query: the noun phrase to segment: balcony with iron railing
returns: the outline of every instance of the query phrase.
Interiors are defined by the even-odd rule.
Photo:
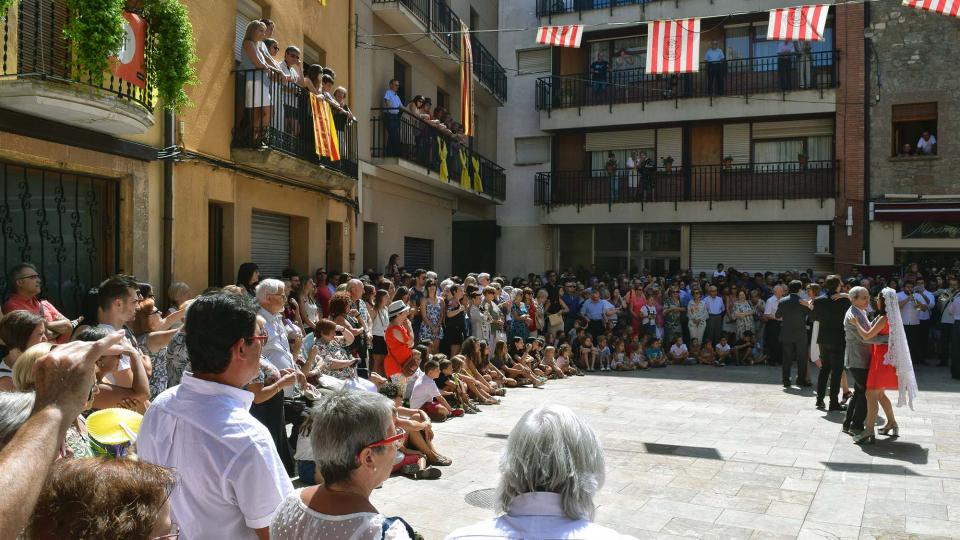
[[[352,115],[333,110],[333,119],[340,156],[339,160],[319,156],[315,135],[314,117],[310,100],[319,99],[307,89],[273,76],[269,70],[235,70],[235,119],[232,143],[232,157],[236,161],[274,172],[279,172],[327,187],[350,189],[354,184],[358,174],[357,124]]]
[[[78,68],[73,53],[73,46],[64,34],[64,28],[72,16],[64,0],[20,0],[8,8],[6,13],[0,13],[0,104],[2,108],[114,135],[143,134],[154,124],[154,90],[146,74],[146,64],[151,61],[153,54],[149,35],[145,37],[144,66],[133,75],[119,75],[116,69],[97,77]]]
[[[461,37],[462,21],[449,6],[446,0],[372,0],[373,11],[399,33],[406,34],[426,33],[425,39],[410,39],[410,46],[425,54],[427,58],[438,58],[437,66],[446,72],[452,74],[456,72],[461,51]],[[475,37],[471,37],[473,56],[473,72],[484,88],[501,103],[506,100],[507,87],[505,70],[499,63],[495,55],[491,52]]]
[[[387,168],[394,168],[397,172],[406,176],[415,176],[434,185],[437,181],[449,191],[460,194],[469,193],[497,202],[505,201],[506,181],[503,167],[481,155],[471,147],[469,139],[456,136],[444,127],[434,122],[427,122],[402,109],[398,112],[393,109],[376,108],[371,110],[371,157]]]
[[[713,65],[703,61],[697,73],[673,75],[646,75],[644,67],[610,71],[602,78],[594,78],[586,73],[573,75],[540,77],[536,82],[536,108],[541,111],[596,106],[611,106],[619,104],[644,104],[660,101],[674,101],[678,108],[682,99],[710,98],[712,103],[720,97],[741,97],[745,99],[761,94],[785,94],[793,91],[808,90],[817,91],[822,99],[827,90],[838,86],[838,51],[826,51],[787,57],[774,56],[729,60]]]
[[[832,161],[789,162],[662,167],[642,174],[636,171],[619,170],[611,175],[605,170],[542,172],[535,174],[535,204],[548,210],[562,206],[613,205],[636,203],[668,203],[816,199],[822,200],[836,197],[839,163]]]

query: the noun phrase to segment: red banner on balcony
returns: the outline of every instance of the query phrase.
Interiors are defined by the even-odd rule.
[[[464,134],[469,137],[474,135],[474,93],[473,70],[473,57],[472,46],[468,29],[466,25],[461,23],[461,49],[460,68],[461,90],[461,104],[462,122]]]
[[[112,65],[112,72],[114,76],[141,88],[145,89],[146,84],[145,61],[145,43],[147,26],[145,21],[138,15],[124,10],[124,26],[125,34],[121,48],[116,55],[117,62]]]
[[[826,21],[830,5],[809,5],[805,6],[775,9],[769,11],[767,40],[788,41],[823,41]]]
[[[583,25],[567,25],[563,26],[549,26],[539,27],[536,40],[537,44],[543,44],[553,46],[567,47],[576,48],[580,48],[583,32]]]
[[[332,111],[329,103],[321,97],[316,97],[310,101],[313,120],[314,142],[316,151],[318,156],[328,158],[332,161],[338,161],[341,159],[340,154],[338,137],[334,123]]]
[[[699,70],[700,18],[695,18],[674,20],[658,20],[649,22],[647,32],[647,43],[646,74],[655,74],[692,73]]]
[[[960,16],[960,0],[903,0],[902,5],[908,7],[924,10],[931,11],[945,15],[956,17]]]

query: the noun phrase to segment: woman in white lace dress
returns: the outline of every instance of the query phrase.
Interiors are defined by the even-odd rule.
[[[329,540],[411,540],[412,529],[401,519],[387,517],[379,513],[369,500],[370,494],[389,477],[398,451],[406,435],[394,424],[393,403],[378,393],[343,390],[323,397],[312,412],[313,424],[310,435],[318,472],[324,483],[294,491],[279,507],[270,526],[270,538],[282,540],[324,539]]]

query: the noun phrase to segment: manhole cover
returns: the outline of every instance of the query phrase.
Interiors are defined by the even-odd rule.
[[[465,502],[475,507],[489,509],[493,509],[494,504],[495,490],[494,488],[488,488],[473,491],[465,495]]]

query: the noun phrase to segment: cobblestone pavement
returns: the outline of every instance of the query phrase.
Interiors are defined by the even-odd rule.
[[[672,366],[665,369],[623,374],[596,374],[548,383],[544,389],[510,390],[502,405],[483,407],[484,412],[436,425],[438,448],[455,462],[435,481],[392,478],[371,497],[381,513],[405,517],[427,540],[440,539],[455,528],[494,515],[490,509],[471,505],[466,499],[484,499],[488,492],[472,492],[496,487],[498,459],[510,429],[524,411],[543,402],[569,405],[590,421],[604,443],[607,460],[607,481],[596,501],[598,522],[640,538],[915,538],[960,537],[960,382],[950,381],[946,368],[919,368],[918,375],[921,393],[914,412],[905,407],[895,409],[901,430],[899,439],[878,438],[876,445],[860,448],[839,431],[843,413],[827,413],[814,408],[813,391],[781,388],[779,367],[740,367]],[[887,391],[896,404],[895,391]]]

